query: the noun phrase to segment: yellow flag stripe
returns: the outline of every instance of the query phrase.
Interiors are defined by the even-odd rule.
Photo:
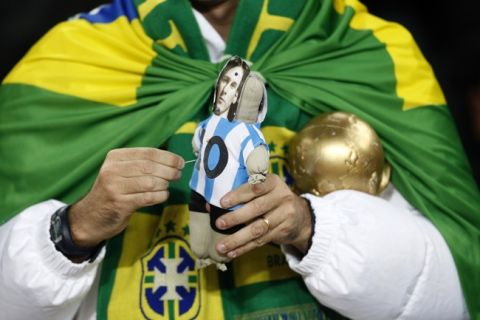
[[[169,24],[171,31],[171,33],[167,38],[163,39],[157,41],[159,44],[164,46],[169,49],[174,49],[177,45],[181,47],[185,52],[187,52],[187,48],[185,43],[178,29],[173,21],[174,20],[169,20]]]
[[[201,273],[202,281],[205,285],[201,289],[201,298],[203,302],[197,319],[224,319],[225,317],[223,307],[222,297],[219,283],[218,274],[219,271],[213,266],[203,269]]]
[[[158,5],[162,3],[166,2],[166,0],[147,0],[138,6],[138,12],[141,20],[142,20]]]
[[[195,131],[198,124],[199,123],[195,122],[191,121],[184,124],[174,133],[177,134],[194,134]]]
[[[265,0],[263,4],[260,16],[251,39],[247,51],[247,59],[251,59],[254,51],[257,46],[264,31],[268,30],[272,30],[287,31],[293,23],[295,21],[292,19],[287,17],[279,16],[272,15],[268,13],[268,8],[269,0]]]
[[[91,24],[83,19],[73,20],[59,24],[48,33],[35,45],[5,79],[3,83],[15,83],[28,84],[59,93],[117,106],[128,106],[136,103],[136,90],[140,86],[145,69],[150,65],[155,53],[152,48],[152,41],[144,32],[138,20],[130,22],[123,16],[113,22],[106,24]]]
[[[338,13],[343,14],[346,6],[352,7],[355,11],[355,15],[350,23],[351,28],[359,30],[371,30],[376,38],[381,42],[385,44],[386,49],[393,61],[394,69],[397,82],[396,88],[397,96],[404,100],[403,106],[403,110],[407,110],[428,105],[442,105],[446,103],[445,98],[434,74],[433,70],[422,54],[415,42],[411,34],[403,27],[396,23],[389,22],[369,14],[365,6],[356,0],[334,0],[334,6]]]

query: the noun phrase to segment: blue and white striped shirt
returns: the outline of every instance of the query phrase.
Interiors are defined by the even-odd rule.
[[[199,156],[196,162],[190,183],[190,188],[194,190],[205,198],[207,202],[216,206],[220,207],[220,199],[228,192],[240,186],[248,181],[248,174],[245,162],[252,151],[259,145],[263,145],[268,149],[263,135],[259,129],[259,124],[248,124],[238,120],[230,122],[228,119],[212,114],[209,118],[201,122],[196,130],[194,138],[199,144]]]

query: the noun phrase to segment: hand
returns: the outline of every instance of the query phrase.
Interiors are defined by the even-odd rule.
[[[167,151],[150,148],[125,148],[123,149],[116,149],[109,152],[103,164],[92,188],[88,194],[70,208],[69,219],[73,242],[80,246],[92,247],[97,245],[104,240],[109,239],[124,230],[128,223],[131,216],[137,209],[166,201],[169,195],[168,189],[170,181],[180,178],[182,169],[184,165],[184,161],[181,157]]]
[[[216,244],[216,249],[219,253],[224,254],[231,258],[237,257],[253,249],[264,245],[270,242],[293,245],[302,253],[306,253],[311,235],[311,218],[309,205],[306,200],[294,194],[284,182],[278,176],[269,174],[264,183],[254,184],[245,184],[227,194],[222,198],[221,203],[224,208],[228,208],[243,203],[242,207],[217,219],[216,226],[220,229],[226,229],[244,223],[248,225],[231,235],[226,237]]]

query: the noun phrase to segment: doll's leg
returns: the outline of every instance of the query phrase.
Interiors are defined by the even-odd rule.
[[[211,238],[208,253],[209,258],[215,263],[218,269],[224,271],[227,269],[225,263],[229,262],[232,258],[220,254],[216,251],[215,247],[218,242],[229,235],[234,233],[241,229],[245,225],[241,225],[225,230],[221,230],[216,227],[215,223],[218,218],[223,215],[232,211],[225,209],[210,205],[210,216]]]
[[[211,241],[210,218],[208,213],[200,212],[190,211],[190,220],[189,224],[190,236],[190,243],[192,251],[198,259],[204,259],[208,257],[208,249]]]
[[[192,191],[190,205],[189,203],[190,217],[189,223],[190,239],[190,244],[193,254],[199,259],[204,259],[208,258],[208,249],[211,239],[210,231],[211,233],[210,224],[210,216],[206,209],[206,201],[202,196],[194,191]]]
[[[217,243],[222,239],[227,236],[226,234],[222,234],[212,230],[211,233],[211,240],[208,251],[208,254],[213,263],[215,263],[217,268],[218,269],[223,271],[227,270],[225,263],[229,262],[231,259],[226,256],[222,255],[221,255],[217,252],[215,248],[216,244]]]

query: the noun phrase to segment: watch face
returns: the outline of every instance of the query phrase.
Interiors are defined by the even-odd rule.
[[[52,218],[53,235],[53,242],[57,244],[58,243],[61,241],[62,241],[63,237],[61,231],[61,220],[59,216],[60,215],[55,214],[54,215]]]

